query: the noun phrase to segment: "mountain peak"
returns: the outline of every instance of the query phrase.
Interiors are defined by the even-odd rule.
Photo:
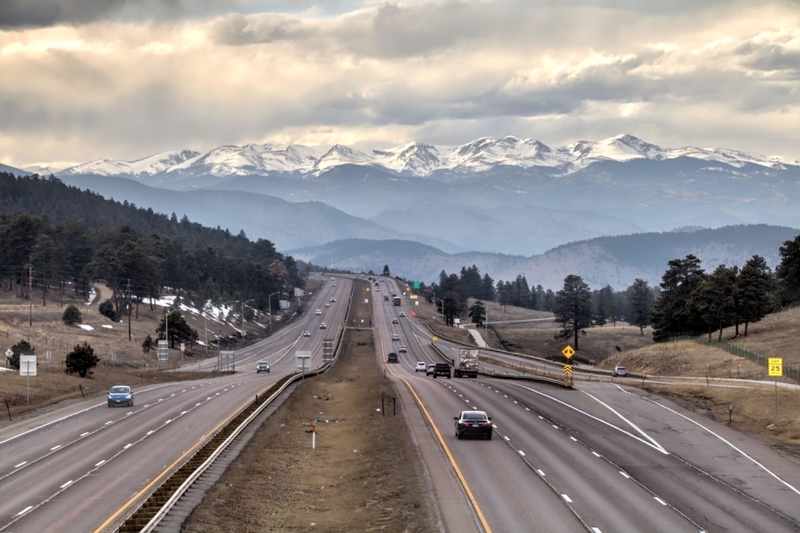
[[[787,165],[798,165],[799,161],[785,161],[777,157],[754,156],[733,149],[684,147],[679,149],[663,148],[645,141],[633,135],[625,133],[601,140],[582,140],[563,147],[553,149],[537,140],[509,135],[500,138],[482,137],[458,146],[443,148],[423,142],[411,142],[388,149],[363,151],[338,143],[327,149],[298,145],[248,143],[241,146],[233,145],[221,146],[202,154],[191,150],[168,151],[133,161],[96,160],[60,171],[57,175],[89,174],[140,177],[166,173],[223,177],[241,175],[268,175],[272,173],[319,173],[345,164],[380,167],[396,173],[425,177],[442,170],[460,173],[482,172],[497,167],[551,167],[566,175],[600,161],[624,162],[639,159],[661,160],[686,157],[721,163],[736,167],[752,164],[784,170]]]

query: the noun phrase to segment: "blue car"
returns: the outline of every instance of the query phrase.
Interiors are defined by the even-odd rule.
[[[134,393],[129,386],[113,386],[108,393],[108,407],[119,406],[123,406],[132,407],[134,404]]]

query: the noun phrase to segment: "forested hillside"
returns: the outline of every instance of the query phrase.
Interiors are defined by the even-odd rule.
[[[8,173],[0,173],[0,279],[4,290],[16,290],[20,298],[29,298],[30,288],[44,289],[44,298],[53,298],[70,284],[76,292],[87,292],[91,281],[104,279],[115,292],[114,303],[118,313],[127,298],[135,302],[159,295],[165,287],[179,290],[188,298],[203,300],[211,298],[254,298],[257,308],[266,309],[269,295],[304,286],[293,257],[279,254],[270,241],[262,239],[252,243],[243,233],[234,236],[228,230],[207,228],[183,218],[167,217],[133,205],[108,200],[91,192],[64,185],[57,178],[17,177]]]

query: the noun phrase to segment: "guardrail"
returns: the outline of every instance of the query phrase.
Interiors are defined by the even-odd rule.
[[[494,372],[487,372],[479,369],[479,375],[483,375],[493,377],[505,379],[534,381],[546,383],[566,388],[571,388],[565,380],[553,378],[545,376],[540,376],[535,374],[521,375],[501,374]],[[440,356],[451,364],[455,363],[452,359],[445,355],[443,351],[434,343],[429,344]]]
[[[277,398],[293,383],[299,380],[327,372],[336,363],[342,344],[345,327],[338,330],[332,361],[314,370],[299,374],[290,375],[273,385],[269,390],[279,387],[265,400],[256,399],[242,410],[195,452],[196,453],[159,486],[125,521],[118,529],[118,533],[152,533],[188,490],[225,451],[246,428]],[[349,319],[355,287],[354,283],[345,319],[345,325]]]

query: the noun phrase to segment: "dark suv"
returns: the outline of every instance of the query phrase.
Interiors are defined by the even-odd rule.
[[[451,366],[447,363],[436,363],[433,372],[433,378],[436,378],[438,376],[446,376],[449,380],[451,377]]]
[[[392,352],[387,355],[387,362],[390,363],[398,363],[398,357],[397,353],[393,352]]]

